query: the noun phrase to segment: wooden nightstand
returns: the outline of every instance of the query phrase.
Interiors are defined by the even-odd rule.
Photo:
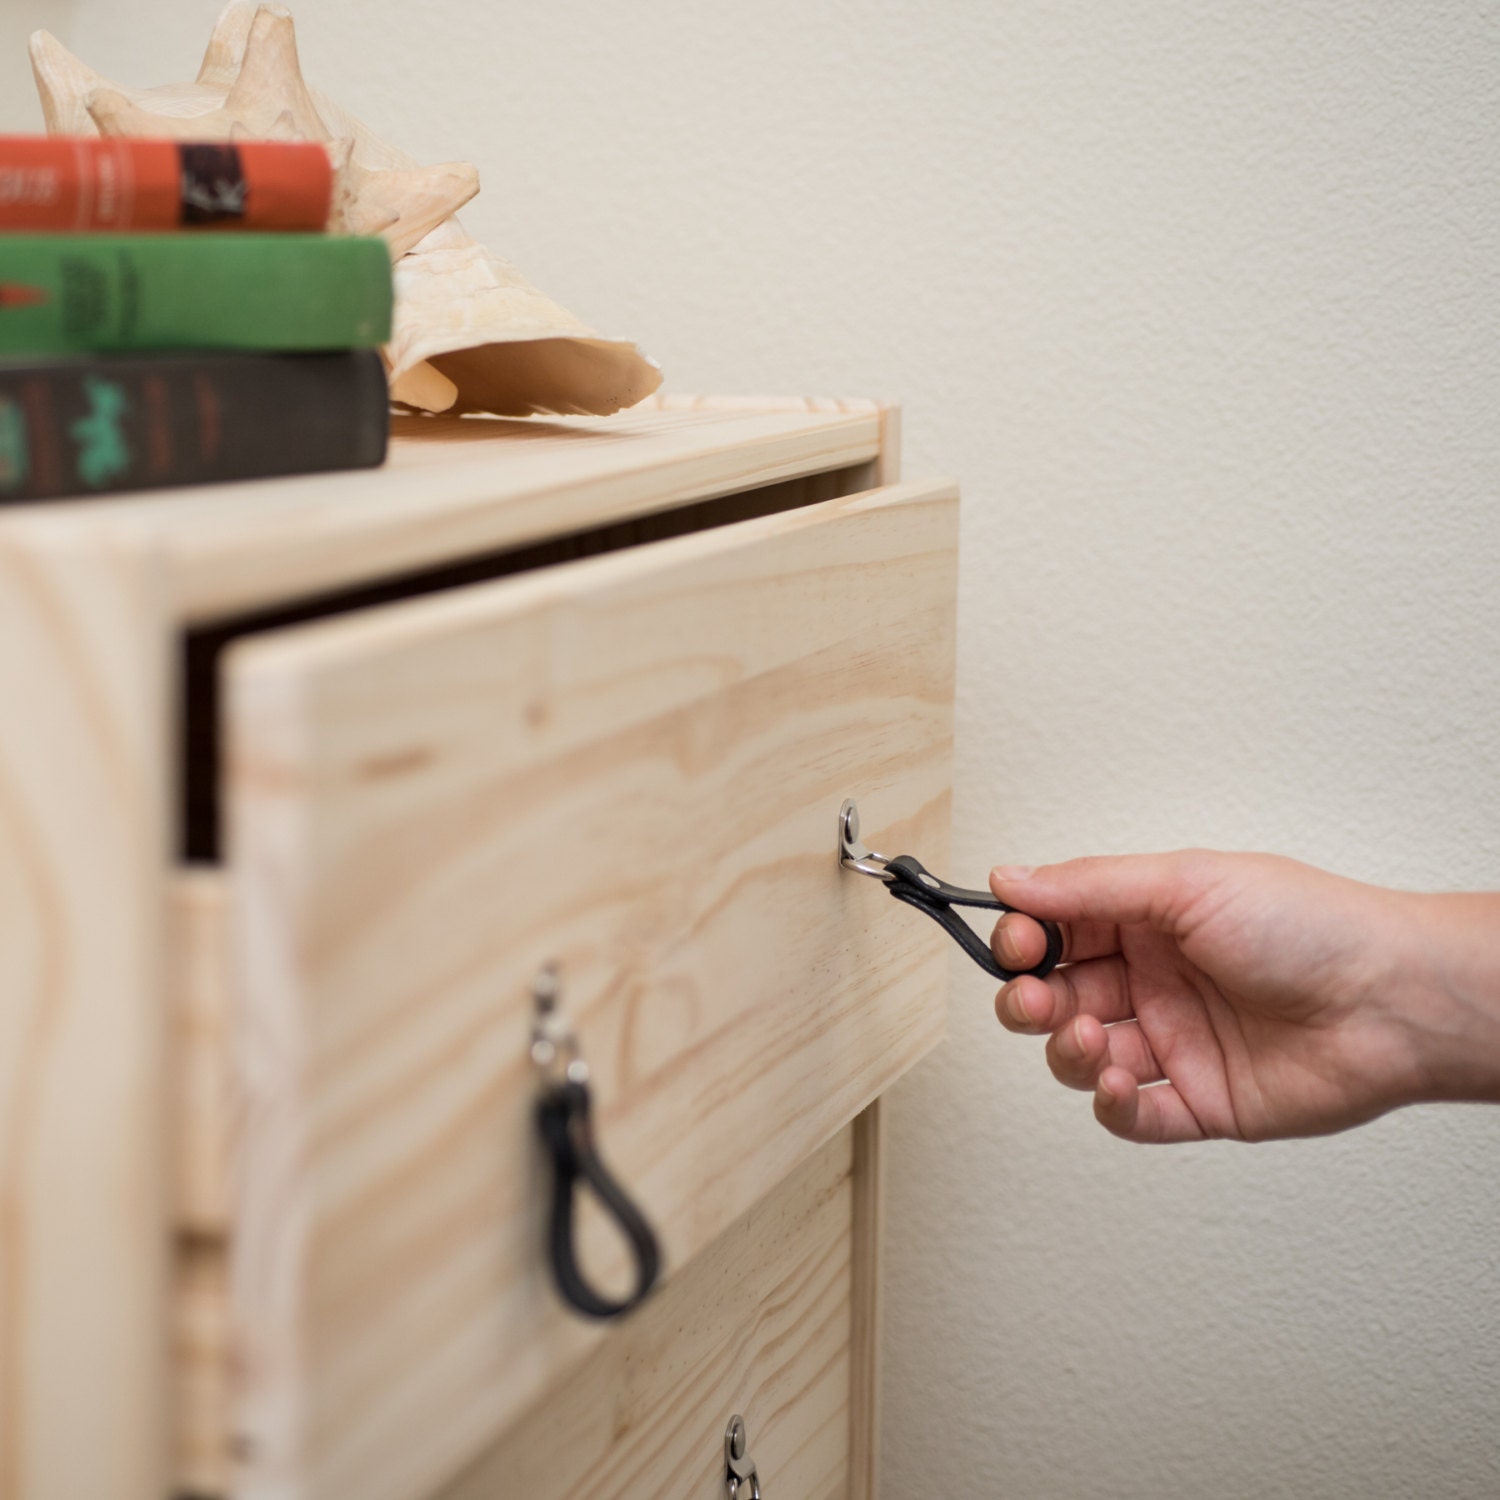
[[[725,1424],[738,1412],[768,1498],[869,1497],[874,1481],[879,1225],[879,1095],[939,1039],[944,1021],[943,935],[837,867],[835,822],[843,798],[858,797],[871,839],[945,859],[949,813],[957,493],[948,482],[897,483],[897,415],[869,402],[660,401],[611,419],[401,421],[386,469],[0,513],[0,850],[0,1495],[27,1500],[155,1500],[172,1493],[328,1500],[723,1496]],[[558,1300],[543,1255],[546,1180],[534,1119],[532,982],[558,964],[567,1018],[591,1066],[596,1133],[612,1168],[658,1231],[666,1272],[657,1294],[616,1323],[585,1322]],[[607,1224],[584,1222],[584,1256],[608,1282],[624,1257]]]

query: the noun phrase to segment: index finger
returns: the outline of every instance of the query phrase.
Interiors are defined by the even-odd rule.
[[[990,872],[990,891],[1006,905],[1015,904],[1047,919],[1135,924],[1147,923],[1169,933],[1193,905],[1221,876],[1219,857],[1208,851],[1186,850],[1165,854],[1090,856],[1038,867],[998,866]]]
[[[1041,962],[1046,952],[1046,934],[1039,920],[1019,911],[1012,911],[1001,916],[996,923],[991,939],[991,947],[998,962],[1008,970],[1027,970]],[[1062,935],[1063,947],[1059,962],[1066,963],[1110,956],[1120,951],[1119,926],[1111,923],[1077,921],[1057,923]]]

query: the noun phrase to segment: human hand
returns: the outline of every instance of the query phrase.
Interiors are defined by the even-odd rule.
[[[1131,1141],[1252,1140],[1336,1132],[1418,1098],[1500,1098],[1500,897],[1421,897],[1362,884],[1275,856],[1187,851],[1171,854],[1080,859],[1027,872],[1000,867],[990,875],[995,897],[1025,910],[1002,916],[991,939],[997,957],[1008,969],[1029,968],[1041,959],[1046,939],[1034,917],[1059,921],[1064,931],[1063,965],[1045,980],[1024,975],[1003,986],[996,999],[997,1016],[1012,1031],[1048,1035],[1047,1060],[1059,1082],[1094,1093],[1095,1115],[1108,1130]],[[1462,962],[1437,963],[1447,944]]]

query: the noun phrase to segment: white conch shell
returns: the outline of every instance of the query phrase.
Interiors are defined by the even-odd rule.
[[[638,402],[661,385],[660,370],[629,341],[602,337],[531,286],[516,269],[472,239],[452,215],[479,190],[477,172],[466,162],[424,167],[303,82],[291,14],[278,5],[230,0],[215,25],[196,81],[141,90],[114,85],[87,67],[44,31],[32,35],[31,58],[48,130],[57,134],[149,135],[189,139],[273,138],[322,142],[336,170],[330,229],[336,233],[383,235],[393,257],[396,305],[392,339],[385,352],[395,400],[427,411],[485,411],[512,416],[537,412],[606,414]]]

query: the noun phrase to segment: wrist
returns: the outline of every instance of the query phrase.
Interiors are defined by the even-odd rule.
[[[1405,895],[1403,974],[1393,993],[1395,1018],[1408,1040],[1414,1065],[1414,1100],[1500,1102],[1500,894]]]

